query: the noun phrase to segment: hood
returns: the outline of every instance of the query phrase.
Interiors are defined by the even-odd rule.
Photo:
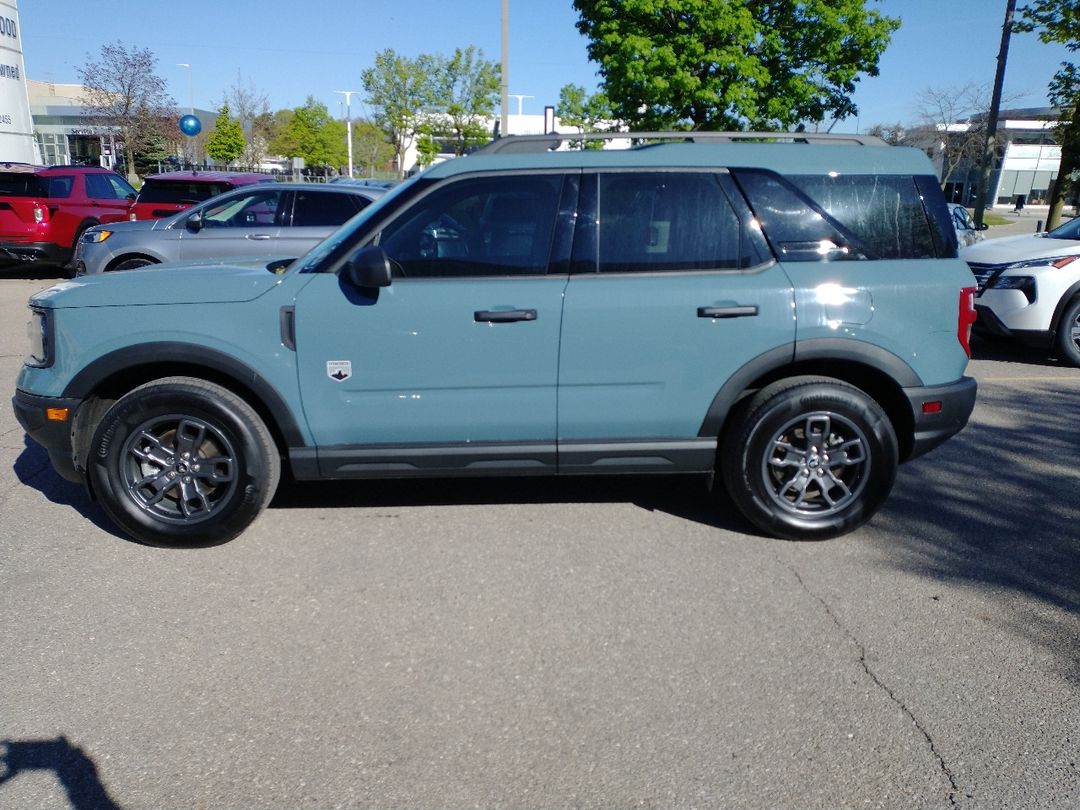
[[[31,305],[60,309],[67,308],[154,305],[210,304],[250,301],[260,296],[280,283],[283,277],[267,269],[268,265],[280,260],[257,259],[197,264],[163,264],[127,272],[86,276],[55,285],[33,296],[30,300]]]
[[[98,231],[105,230],[117,233],[135,233],[161,229],[167,224],[167,220],[156,219],[151,220],[127,220],[97,225],[88,230]]]
[[[986,240],[960,250],[959,257],[965,261],[986,264],[1006,264],[1026,260],[1080,254],[1080,240],[1055,239],[1047,238],[1043,235],[1031,234]]]

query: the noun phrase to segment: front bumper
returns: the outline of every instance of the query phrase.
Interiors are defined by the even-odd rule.
[[[36,396],[17,389],[12,401],[16,419],[30,438],[46,450],[53,466],[61,477],[79,483],[85,480],[75,464],[73,445],[73,426],[76,413],[82,403],[81,399]],[[49,413],[58,414],[62,410],[68,415],[63,419],[50,418]]]
[[[903,389],[912,409],[913,421],[913,445],[905,460],[913,459],[930,451],[960,431],[967,423],[975,404],[977,384],[974,378],[964,377],[957,382],[941,386],[918,387]]]

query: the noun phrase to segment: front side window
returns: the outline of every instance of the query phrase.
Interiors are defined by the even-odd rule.
[[[277,190],[254,190],[245,194],[239,194],[207,206],[202,211],[203,227],[265,227],[275,224],[281,193]]]
[[[532,175],[471,178],[454,182],[433,191],[384,228],[379,238],[379,244],[395,264],[395,271],[404,277],[445,277],[537,275],[547,272],[562,183],[562,175]]]
[[[762,258],[744,236],[739,218],[721,187],[720,176],[710,173],[627,172],[600,174],[597,200],[598,256],[600,272],[662,272],[745,268],[759,262]]]
[[[115,188],[109,181],[107,175],[101,174],[86,174],[85,179],[87,196],[92,199],[108,200],[117,199],[123,195],[118,195]]]

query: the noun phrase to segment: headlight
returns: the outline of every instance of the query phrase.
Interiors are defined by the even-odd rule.
[[[51,315],[47,310],[33,309],[31,319],[27,326],[30,348],[29,356],[26,360],[26,365],[37,367],[48,367],[52,362],[52,355],[53,339]]]
[[[1059,269],[1077,260],[1080,256],[1074,255],[1066,255],[1068,256],[1050,257],[1034,259],[1021,261],[1006,265],[1007,269],[1014,269],[1044,266],[1052,266]]]
[[[991,281],[988,286],[992,289],[999,290],[1018,290],[1023,292],[1029,303],[1033,303],[1036,299],[1037,286],[1035,278],[1030,276],[1021,276],[1001,275]]]
[[[88,243],[101,243],[108,239],[114,232],[107,230],[90,230],[83,234],[82,241]]]

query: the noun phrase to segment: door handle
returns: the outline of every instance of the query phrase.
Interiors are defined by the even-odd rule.
[[[504,323],[522,321],[533,321],[537,319],[537,311],[534,309],[517,309],[513,310],[482,310],[474,312],[474,319],[476,322],[499,323]]]
[[[735,306],[712,307],[699,307],[696,315],[700,318],[706,318],[721,319],[743,317],[749,317],[758,315],[759,310],[757,305],[733,305]]]
[[[245,235],[245,238],[251,240],[268,240],[271,238],[270,234],[264,233],[254,233]]]

